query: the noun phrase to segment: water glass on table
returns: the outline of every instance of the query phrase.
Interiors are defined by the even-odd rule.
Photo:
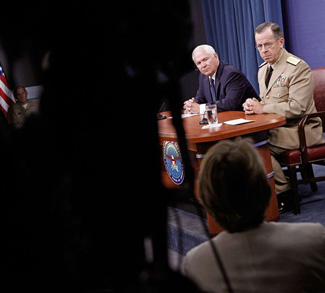
[[[210,127],[215,127],[219,124],[218,123],[217,107],[216,103],[207,103],[206,106],[206,116]]]

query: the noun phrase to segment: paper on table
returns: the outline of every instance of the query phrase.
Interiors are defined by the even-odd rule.
[[[256,120],[249,120],[241,118],[240,118],[238,119],[237,119],[226,121],[223,123],[230,125],[236,125],[246,123],[253,122]]]
[[[202,129],[207,129],[212,128],[210,129],[219,127],[223,124],[222,123],[218,123],[218,124],[214,126],[206,125],[203,126]]]
[[[185,118],[197,115],[200,115],[198,114],[185,113],[180,116],[183,118]]]

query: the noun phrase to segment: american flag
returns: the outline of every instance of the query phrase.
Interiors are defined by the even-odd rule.
[[[9,88],[7,83],[5,75],[1,66],[0,67],[0,109],[4,114],[7,119],[8,111],[8,109],[11,104],[15,103],[15,99],[13,93]]]

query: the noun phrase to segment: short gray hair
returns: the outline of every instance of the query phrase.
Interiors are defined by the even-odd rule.
[[[263,32],[267,29],[270,28],[273,33],[274,37],[277,39],[283,38],[283,34],[281,29],[279,25],[277,23],[269,22],[264,22],[257,26],[255,30],[255,34],[259,34]]]
[[[192,58],[194,61],[194,54],[198,51],[203,50],[207,53],[212,55],[210,56],[212,56],[216,53],[214,48],[211,46],[207,44],[203,44],[198,46],[192,51]]]

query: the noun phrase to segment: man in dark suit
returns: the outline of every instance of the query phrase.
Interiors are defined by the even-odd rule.
[[[242,72],[233,66],[219,60],[218,54],[215,52],[214,48],[209,45],[204,44],[196,47],[192,53],[192,60],[200,71],[199,80],[199,88],[196,94],[196,96],[184,102],[184,107],[185,113],[204,113],[205,109],[205,103],[216,101],[218,112],[227,111],[243,111],[242,104],[249,97],[254,97],[259,100],[259,97],[254,88]]]

